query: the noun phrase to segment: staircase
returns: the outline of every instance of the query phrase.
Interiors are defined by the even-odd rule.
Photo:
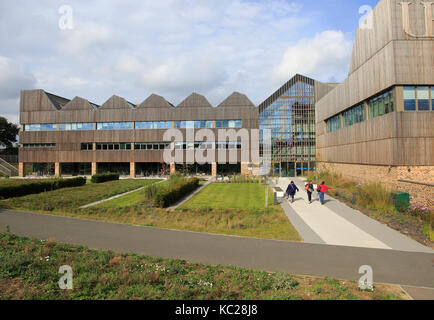
[[[9,176],[18,176],[18,169],[14,166],[6,161],[0,157],[0,172],[1,172]]]

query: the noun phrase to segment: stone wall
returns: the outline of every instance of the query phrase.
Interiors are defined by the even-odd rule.
[[[318,171],[326,170],[338,173],[343,177],[353,181],[357,181],[362,183],[371,182],[382,182],[387,185],[392,190],[406,192],[410,193],[412,203],[418,202],[434,209],[434,166],[398,166],[400,167],[388,166],[360,165],[336,163],[328,163],[322,162],[317,164]],[[424,185],[418,184],[419,183],[424,183]]]

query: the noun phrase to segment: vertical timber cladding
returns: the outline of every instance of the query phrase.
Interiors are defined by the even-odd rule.
[[[323,84],[307,77],[297,74],[286,83],[259,106],[259,126],[261,130],[271,129],[271,150],[272,154],[271,157],[274,168],[274,173],[278,175],[291,176],[315,169],[316,158],[315,143],[315,86],[320,84],[323,91],[327,92],[332,89],[329,85]]]
[[[338,86],[318,100],[316,106],[317,162],[320,167],[339,172],[353,180],[366,181],[383,181],[396,190],[409,192],[415,200],[432,207],[434,194],[434,119],[434,109],[431,102],[430,110],[406,111],[404,107],[403,87],[434,87],[434,46],[433,19],[434,3],[425,1],[381,0],[371,13],[372,28],[365,29],[359,28],[356,32],[348,77]],[[366,118],[360,122],[327,131],[326,121],[338,116],[343,119],[344,112],[360,105],[364,105]],[[370,108],[376,106],[376,99],[387,92],[393,92],[394,106],[393,111],[371,116]],[[423,191],[416,188],[422,188],[419,183],[425,183]]]
[[[134,143],[163,142],[164,129],[143,129],[109,130],[96,130],[96,123],[103,122],[169,121],[174,128],[174,121],[212,121],[213,125],[211,129],[217,138],[219,130],[215,126],[217,120],[242,120],[242,128],[250,130],[258,128],[258,109],[245,95],[235,92],[216,107],[212,106],[204,96],[194,93],[188,97],[176,107],[166,101],[163,97],[153,94],[139,105],[135,105],[118,96],[113,96],[101,106],[92,103],[85,99],[77,97],[71,100],[55,96],[42,90],[25,90],[21,92],[20,111],[20,120],[22,127],[20,134],[20,144],[26,148],[21,147],[19,151],[20,163],[90,163],[92,167],[92,172],[96,172],[97,163],[127,163],[131,169],[136,167],[132,163],[162,163],[164,150],[133,150]],[[60,131],[59,124],[92,123],[94,130]],[[131,145],[131,150],[97,150],[96,145],[100,143],[127,143]],[[57,129],[52,131],[27,131],[23,128],[29,124],[57,124]],[[92,145],[91,150],[82,150],[81,143]],[[249,143],[249,161],[252,161],[252,143]],[[37,148],[28,148],[29,144],[37,144]],[[186,137],[186,129],[180,129]],[[54,144],[48,148],[42,144]]]

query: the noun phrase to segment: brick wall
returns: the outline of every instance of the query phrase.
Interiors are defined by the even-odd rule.
[[[380,181],[388,185],[391,190],[411,193],[410,194],[412,202],[419,202],[429,207],[434,208],[434,186],[422,185],[413,183],[398,181],[403,180],[413,182],[424,183],[434,185],[434,166],[402,166],[398,167],[365,165],[346,164],[334,163],[326,163],[322,162],[317,164],[318,170],[327,170],[341,174],[343,177],[353,181],[358,181],[362,183],[367,182],[375,182]]]

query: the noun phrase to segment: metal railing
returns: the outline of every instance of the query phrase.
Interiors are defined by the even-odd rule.
[[[17,176],[18,174],[18,169],[14,166],[12,165],[3,158],[5,156],[1,156],[0,159],[0,171],[8,175],[9,176]]]

